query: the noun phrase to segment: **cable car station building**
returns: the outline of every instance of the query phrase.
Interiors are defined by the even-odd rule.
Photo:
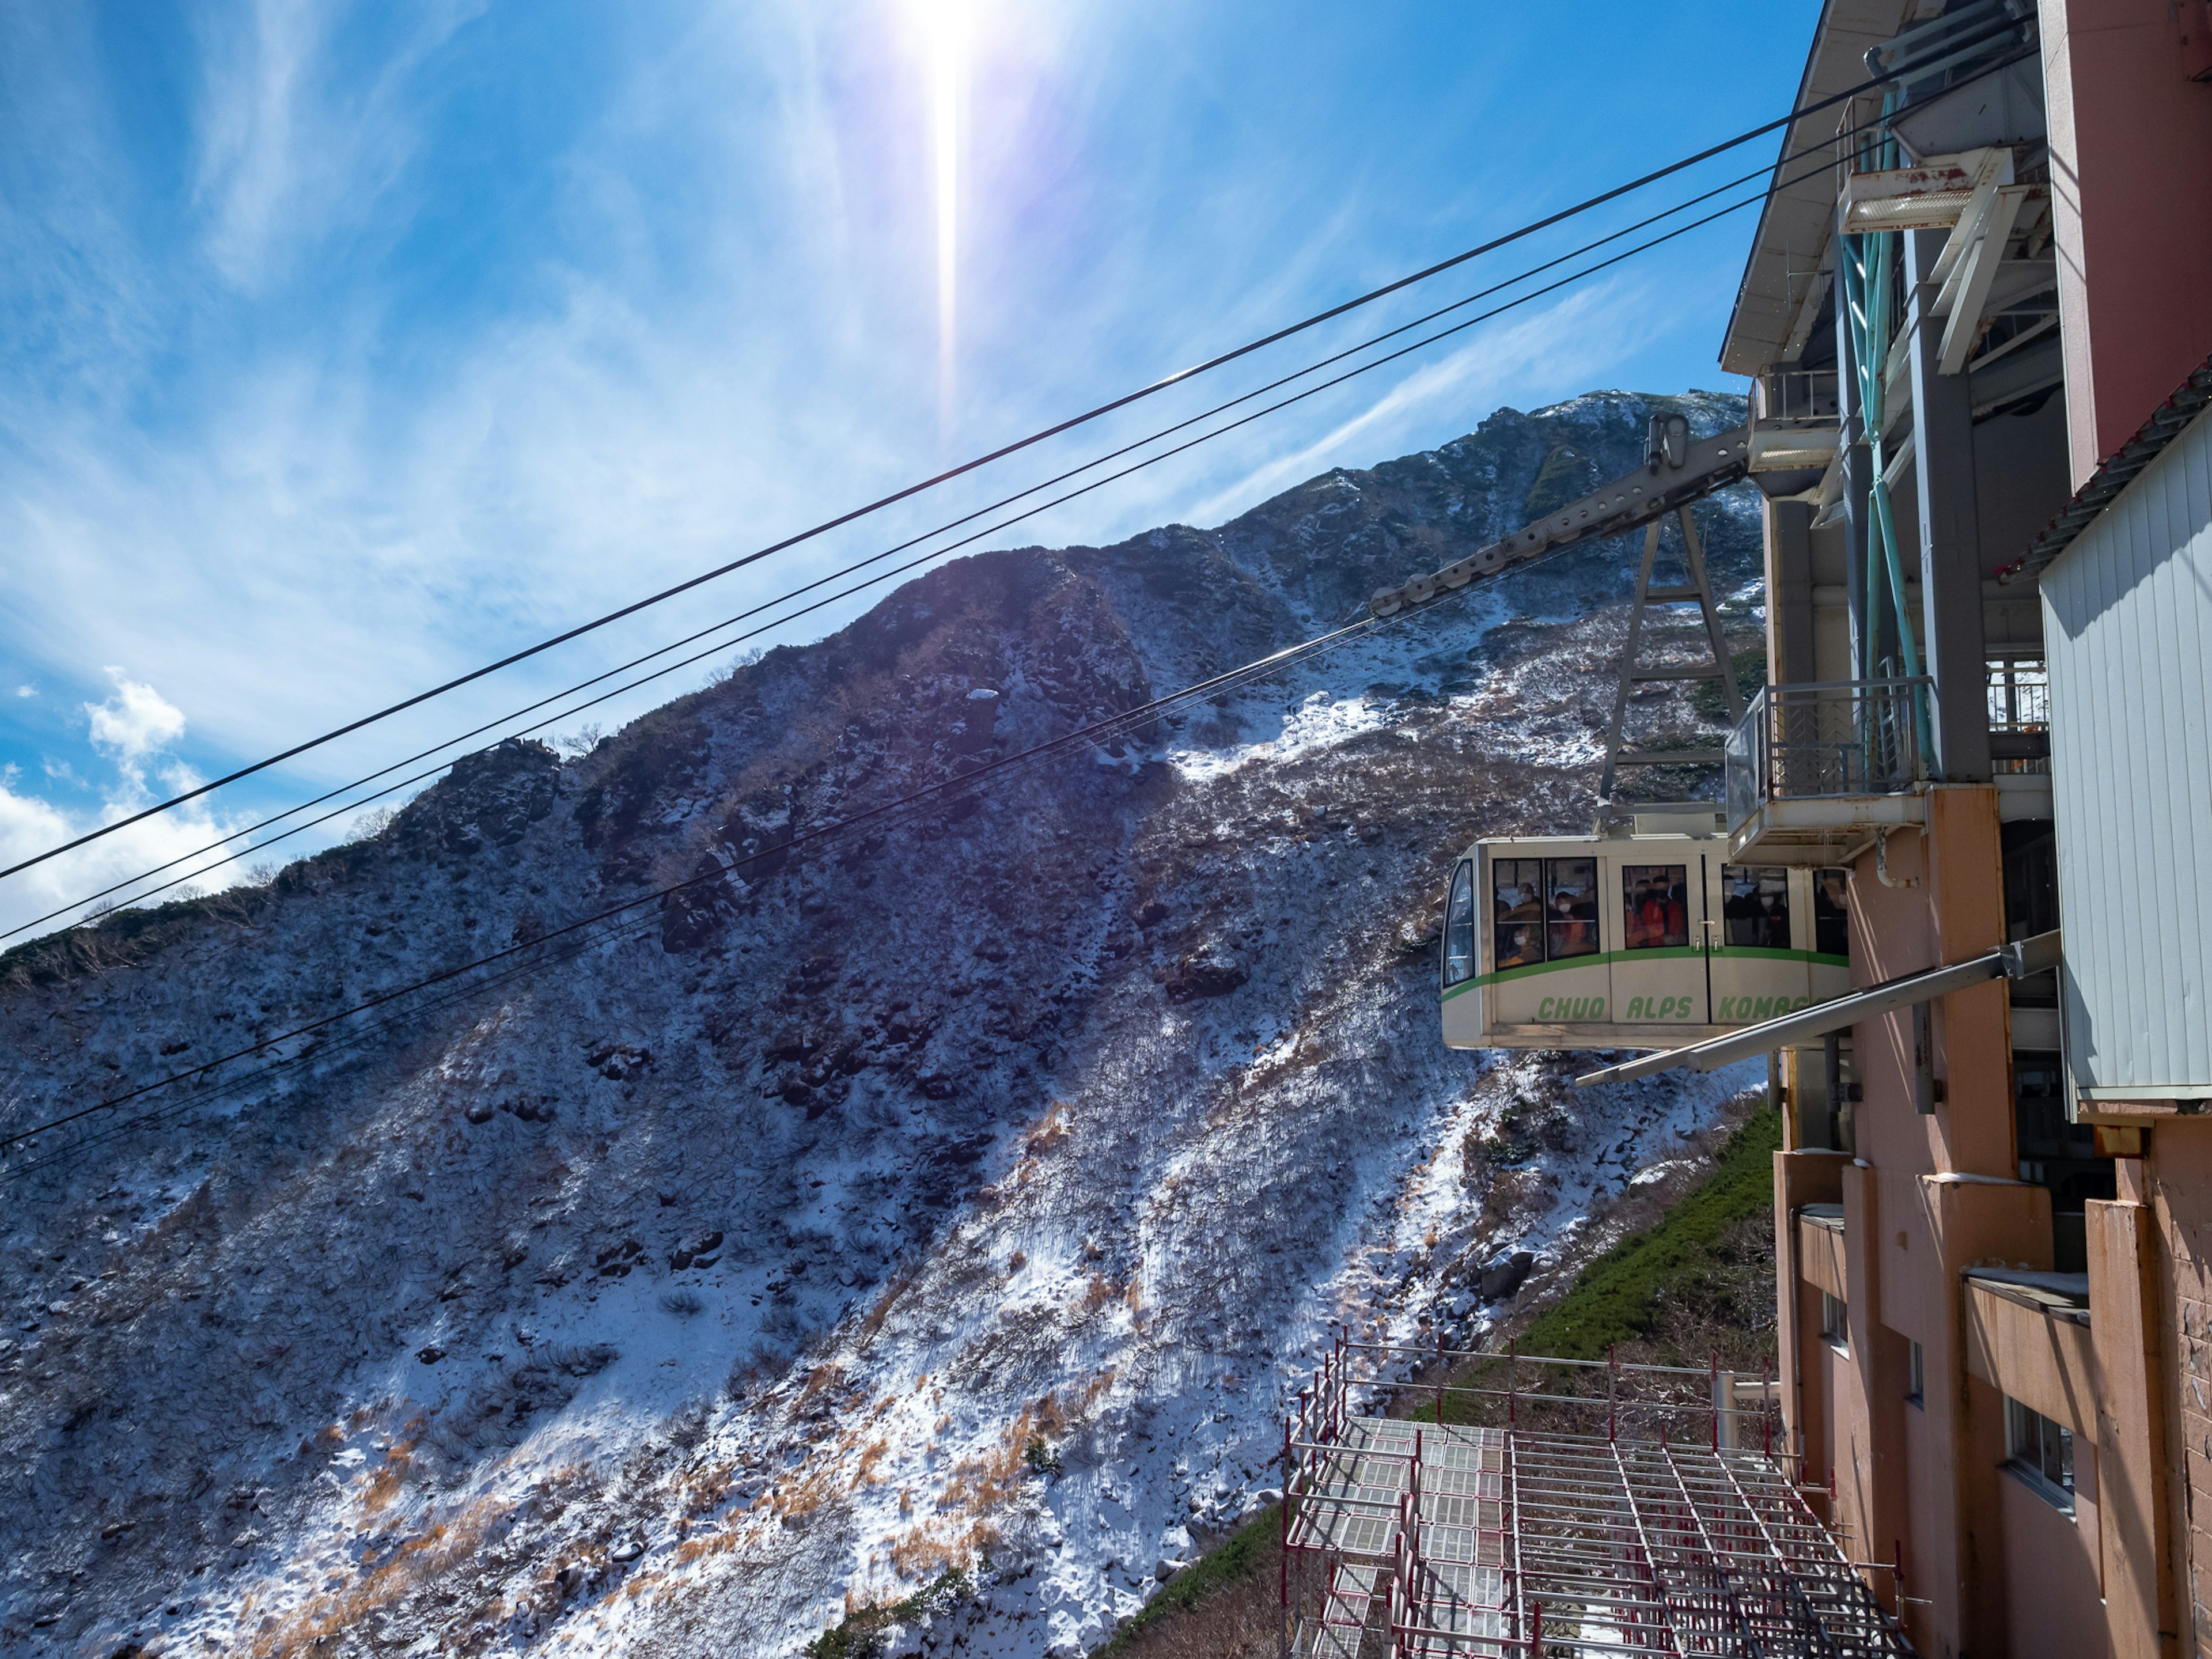
[[[1735,871],[1765,872],[1774,950],[1804,953],[1790,1006],[1745,1023],[1699,1003],[1663,1051],[1586,1081],[1769,1053],[1787,1128],[1775,1171],[1782,1412],[1804,1488],[1917,1650],[1930,1655],[2179,1656],[2212,1649],[2212,888],[2201,852],[2212,806],[2212,9],[2203,0],[1827,0],[1804,72],[1800,107],[1906,62],[1886,88],[1802,118],[1789,133],[1722,347],[1723,366],[1754,380],[1751,447],[1802,467],[1764,503],[1768,678],[1729,743],[1725,812],[1652,915],[1728,913]],[[1512,1017],[1558,1025],[1553,1042],[1672,994],[1634,947],[1636,855],[1624,841],[1616,868],[1582,870],[1553,848],[1491,846],[1469,890],[1485,913],[1525,884],[1531,908],[1508,928],[1486,916],[1468,980],[1534,965]],[[1545,983],[1589,977],[1585,957],[1609,957],[1609,983],[1541,1006]],[[1609,902],[1575,915],[1583,881]]]

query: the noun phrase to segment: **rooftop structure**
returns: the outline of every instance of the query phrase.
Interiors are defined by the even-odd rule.
[[[1773,1449],[1778,1423],[1766,1382],[1743,1389],[1726,1372],[1492,1354],[1425,1354],[1443,1365],[1484,1367],[1480,1386],[1436,1385],[1434,1420],[1364,1414],[1352,1407],[1352,1370],[1369,1346],[1340,1342],[1285,1427],[1282,1650],[1302,1659],[1485,1659],[1547,1654],[1841,1656],[1911,1654],[1897,1623],[1814,1512],[1789,1459]],[[1447,1420],[1446,1405],[1501,1419],[1487,1426]]]

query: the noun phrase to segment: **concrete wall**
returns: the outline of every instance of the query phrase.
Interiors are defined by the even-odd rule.
[[[2212,1126],[2172,1121],[2153,1129],[2145,1167],[2154,1233],[2149,1241],[2160,1269],[2150,1295],[2157,1324],[2147,1331],[2141,1358],[2173,1433],[2146,1451],[2159,1463],[2167,1492],[2166,1521],[2176,1543],[2176,1583],[2180,1615],[2200,1644],[2212,1647]]]
[[[2077,1450],[2077,1508],[2069,1517],[2018,1476],[2008,1473],[1999,1481],[1999,1518],[2002,1534],[2003,1596],[2014,1659],[2100,1659],[2110,1650],[2097,1574],[2095,1508],[2078,1498],[2081,1467],[2086,1462],[2092,1492],[2094,1486],[2094,1454]]]
[[[1968,1369],[2012,1397],[2093,1443],[2097,1433],[2095,1360],[2088,1328],[2015,1301],[1990,1286],[1969,1280],[1965,1302]]]

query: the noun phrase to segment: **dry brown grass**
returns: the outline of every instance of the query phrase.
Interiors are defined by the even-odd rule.
[[[1028,1158],[1040,1158],[1073,1136],[1073,1129],[1068,1102],[1055,1100],[1042,1118],[1027,1133],[1024,1150]]]
[[[911,1291],[919,1275],[919,1267],[908,1263],[893,1275],[882,1293],[862,1320],[860,1327],[863,1336],[871,1339],[879,1333],[896,1304]]]
[[[853,1483],[854,1487],[873,1483],[883,1478],[877,1472],[878,1467],[890,1449],[888,1440],[878,1439],[869,1444],[862,1452]]]
[[[926,1582],[949,1567],[967,1566],[1001,1545],[1001,1533],[987,1520],[977,1519],[956,1531],[945,1534],[925,1524],[893,1540],[886,1553],[893,1569],[907,1582]]]
[[[387,1449],[383,1461],[368,1483],[362,1498],[362,1509],[371,1516],[381,1512],[400,1496],[413,1465],[412,1451],[426,1420],[419,1416],[409,1423],[406,1438],[396,1441]]]
[[[401,1546],[389,1559],[366,1572],[343,1589],[315,1596],[283,1620],[275,1629],[256,1636],[246,1650],[256,1659],[289,1659],[310,1654],[373,1613],[398,1604],[477,1555],[495,1513],[502,1506],[495,1500],[486,1498],[470,1506],[449,1523],[436,1524]]]

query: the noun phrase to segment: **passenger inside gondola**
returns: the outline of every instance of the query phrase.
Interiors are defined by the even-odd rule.
[[[1847,871],[1829,867],[1817,872],[1814,890],[1814,951],[1822,954],[1844,957],[1848,955]]]
[[[1787,871],[1781,869],[1729,866],[1723,868],[1725,944],[1733,946],[1752,946],[1785,950],[1791,948]]]
[[[1595,860],[1563,859],[1547,860],[1547,886],[1552,896],[1547,921],[1547,955],[1553,961],[1596,953],[1599,948],[1597,917]]]
[[[1498,860],[1492,866],[1493,896],[1493,931],[1497,969],[1528,965],[1544,961],[1545,907],[1539,895],[1542,878],[1542,863],[1535,860]]]
[[[1624,906],[1624,948],[1632,950],[1686,947],[1689,942],[1686,866],[1627,866],[1623,870]]]

